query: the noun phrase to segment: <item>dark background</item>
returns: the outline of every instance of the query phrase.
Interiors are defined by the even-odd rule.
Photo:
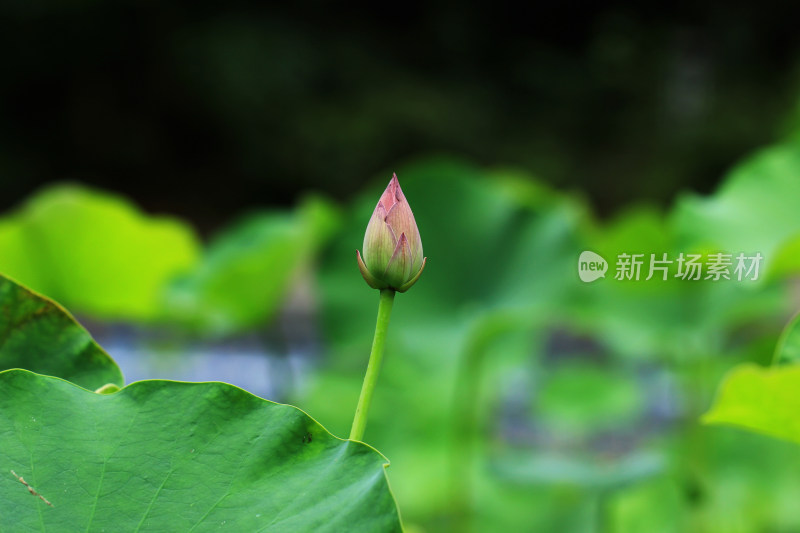
[[[731,165],[754,149],[779,139],[796,124],[800,50],[797,8],[790,4],[754,4],[750,10],[725,3],[702,3],[666,11],[663,5],[647,3],[547,3],[520,10],[499,2],[466,5],[444,2],[368,4],[294,3],[280,6],[251,2],[37,2],[16,0],[0,2],[2,65],[0,93],[0,209],[10,208],[46,181],[76,180],[125,193],[149,210],[182,214],[204,230],[215,228],[244,208],[293,203],[299,192],[314,188],[344,200],[365,182],[415,156],[437,153],[455,154],[485,165],[518,166],[559,187],[584,190],[602,214],[637,199],[666,203],[680,190],[711,191]]]

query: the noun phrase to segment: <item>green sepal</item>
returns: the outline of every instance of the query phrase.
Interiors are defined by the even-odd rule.
[[[371,288],[381,290],[389,287],[386,283],[379,280],[371,274],[363,261],[359,251],[357,249],[357,260],[359,269],[362,275],[366,282]]]
[[[426,264],[427,259],[426,256],[423,260],[420,268],[416,275],[406,283],[396,290],[401,293],[405,292],[413,286],[418,280],[422,273],[424,269]]]

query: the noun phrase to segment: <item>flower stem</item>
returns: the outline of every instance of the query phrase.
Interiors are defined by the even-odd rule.
[[[362,440],[365,431],[369,407],[377,380],[383,356],[385,340],[395,293],[391,288],[381,290],[375,331],[370,356],[366,373],[355,414],[349,440]]]

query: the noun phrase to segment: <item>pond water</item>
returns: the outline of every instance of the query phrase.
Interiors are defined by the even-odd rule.
[[[163,332],[117,325],[113,326],[90,324],[90,330],[98,343],[113,357],[123,372],[126,383],[148,379],[165,379],[183,381],[219,381],[229,383],[263,398],[279,402],[285,402],[295,395],[309,373],[314,351],[310,343],[295,343],[289,346],[284,343],[273,342],[267,335],[252,335],[218,341],[191,339]]]

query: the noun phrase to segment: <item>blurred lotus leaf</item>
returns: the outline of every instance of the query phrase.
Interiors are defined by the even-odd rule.
[[[247,216],[212,240],[200,261],[193,270],[176,280],[165,294],[164,305],[171,317],[210,334],[223,334],[254,327],[269,320],[284,301],[292,288],[301,283],[312,283],[312,263],[320,249],[337,230],[340,214],[333,204],[320,198],[311,197],[293,211],[260,212]]]
[[[152,320],[162,316],[161,291],[169,279],[193,266],[198,257],[199,245],[193,230],[183,223],[171,218],[148,216],[119,196],[74,185],[59,185],[41,191],[19,209],[0,219],[0,271],[61,302],[74,311],[105,319]]]
[[[703,416],[703,422],[710,424],[729,424],[776,437],[800,443],[800,397],[797,393],[800,388],[800,365],[785,365],[767,369],[751,364],[743,364],[731,370],[721,384],[712,408]]]
[[[581,286],[569,319],[578,323],[583,330],[591,332],[616,354],[633,360],[652,359],[688,360],[711,355],[710,347],[720,342],[720,333],[754,322],[774,321],[789,305],[787,292],[777,283],[755,283],[750,281],[722,280],[717,282],[704,280],[689,281],[676,278],[676,262],[681,253],[692,253],[692,247],[679,244],[675,217],[646,206],[640,206],[621,213],[605,224],[591,226],[591,241],[595,250],[611,264],[606,280]],[[637,280],[615,280],[617,257],[621,254],[641,254],[642,267]],[[653,260],[664,260],[665,253],[669,271],[665,274],[654,269],[651,276],[649,266]],[[717,197],[713,196],[702,202],[713,203]]]
[[[783,271],[792,270],[797,271],[800,267],[796,257],[791,265],[770,265],[779,254],[780,248],[800,235],[800,211],[797,206],[800,190],[800,144],[793,142],[768,148],[749,158],[732,170],[718,191],[708,198],[685,196],[678,201],[674,211],[674,220],[681,245],[689,246],[701,251],[721,251],[734,254],[742,252],[749,254],[760,253],[764,258],[764,266],[769,272],[773,267]]]

